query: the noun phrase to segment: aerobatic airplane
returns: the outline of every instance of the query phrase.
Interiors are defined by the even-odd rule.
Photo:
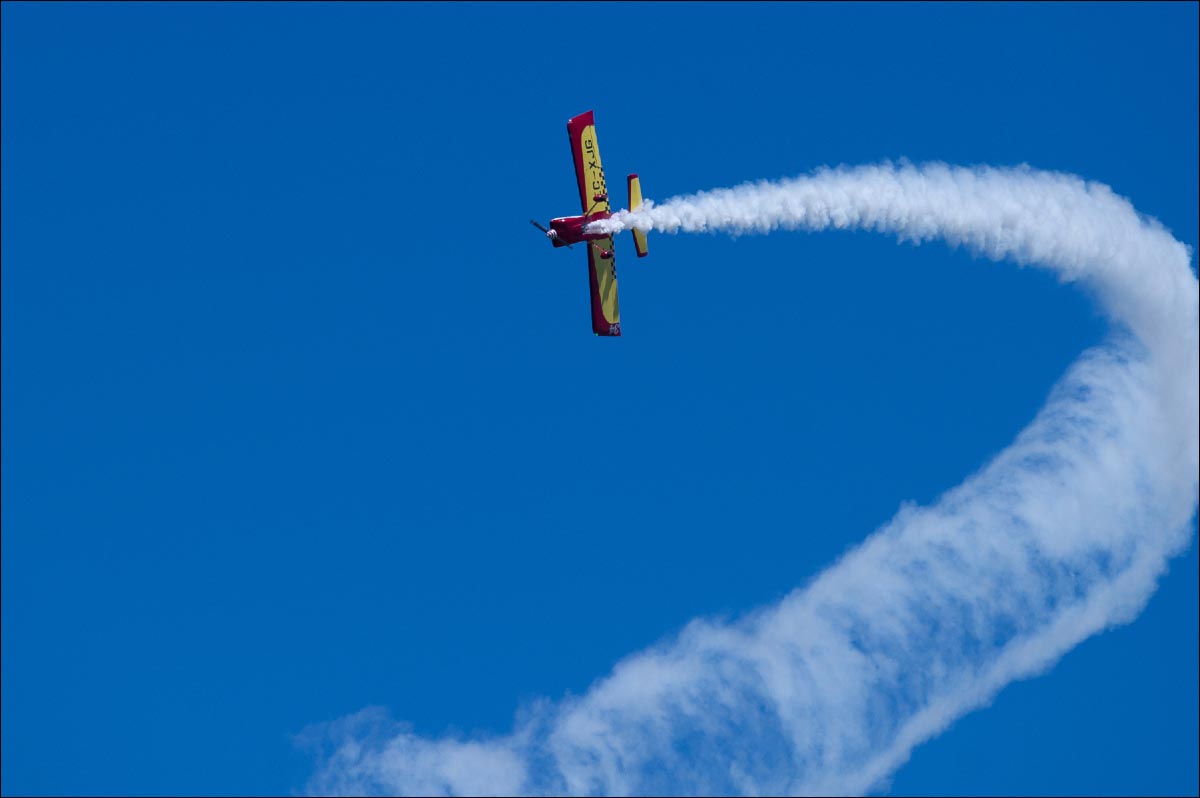
[[[611,217],[606,184],[595,132],[593,112],[589,110],[568,120],[568,129],[583,212],[580,216],[561,217],[550,220],[548,229],[536,221],[530,222],[549,238],[554,247],[585,245],[587,251],[593,333],[599,336],[621,336],[613,239],[611,234],[584,233],[586,224]],[[636,173],[627,177],[630,210],[636,210],[642,203],[640,182]],[[648,255],[646,234],[635,229],[633,235],[638,258]]]

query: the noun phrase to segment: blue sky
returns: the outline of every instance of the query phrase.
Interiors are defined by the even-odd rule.
[[[930,503],[1004,448],[1031,419],[1067,366],[1107,330],[1089,297],[1041,272],[994,264],[935,243],[916,247],[872,234],[652,237],[647,260],[619,240],[623,338],[590,335],[585,268],[577,252],[551,250],[526,221],[578,212],[565,119],[592,107],[609,180],[637,170],[649,198],[886,159],[1032,165],[1102,180],[1195,248],[1198,216],[1197,5],[640,5],[4,4],[2,8],[3,786],[4,793],[277,793],[304,788],[315,762],[292,738],[306,727],[379,704],[423,734],[505,732],[523,702],[581,693],[617,661],[702,615],[737,614],[774,601],[819,572],[909,502]],[[1197,793],[1198,557],[1194,538],[1137,621],[1084,642],[1043,677],[1017,683],[917,751],[892,779],[892,793]]]

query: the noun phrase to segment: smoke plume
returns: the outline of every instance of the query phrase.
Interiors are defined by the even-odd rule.
[[[929,507],[909,507],[785,600],[730,623],[697,618],[669,640],[627,657],[583,695],[526,708],[510,733],[487,739],[425,738],[371,710],[322,728],[327,748],[308,789],[321,793],[863,793],[881,785],[918,745],[1013,681],[1043,671],[1087,637],[1139,614],[1172,556],[1189,545],[1198,487],[1198,292],[1189,249],[1102,184],[1036,170],[890,165],[822,170],[810,176],[705,192],[614,215],[593,229],[611,231],[765,233],[777,230],[860,229],[916,241],[940,239],[993,259],[1040,267],[1090,287],[1112,324],[1106,342],[1083,353],[1056,385],[1038,416],[1005,451]]]

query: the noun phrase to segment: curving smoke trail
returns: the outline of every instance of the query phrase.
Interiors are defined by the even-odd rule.
[[[1171,557],[1189,544],[1198,488],[1198,288],[1187,248],[1105,186],[1071,176],[1037,171],[902,164],[826,170],[792,180],[701,193],[613,216],[601,229],[750,232],[831,227],[876,230],[916,241],[941,238],[989,257],[1045,267],[1093,289],[1114,326],[1108,342],[1084,353],[1057,385],[1035,420],[1008,449],[929,508],[908,507],[803,588],[735,623],[695,620],[675,637],[622,661],[583,696],[531,708],[508,735],[482,741],[417,737],[372,709],[322,728],[330,746],[308,788],[318,793],[861,793],[880,785],[922,743],[1012,681],[1042,671],[1088,636],[1137,616]]]

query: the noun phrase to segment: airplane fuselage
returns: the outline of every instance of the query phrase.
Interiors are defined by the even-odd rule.
[[[597,240],[608,238],[610,234],[600,233],[586,234],[583,229],[587,224],[611,217],[611,212],[603,211],[594,214],[556,218],[551,220],[549,226],[555,234],[551,239],[555,247],[570,245],[586,241]]]

